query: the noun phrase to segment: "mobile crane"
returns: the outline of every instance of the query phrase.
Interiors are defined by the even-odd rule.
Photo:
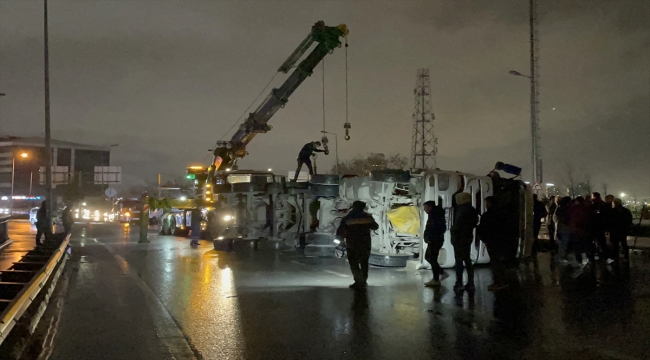
[[[334,49],[341,46],[340,38],[346,37],[349,32],[346,25],[342,24],[336,27],[326,27],[323,21],[319,21],[312,28],[310,33],[280,67],[278,71],[286,74],[309,49],[314,42],[319,43],[314,49],[297,67],[282,85],[278,88],[274,88],[261,104],[248,117],[229,141],[219,141],[214,151],[214,160],[209,169],[209,177],[213,177],[215,172],[223,168],[228,169],[236,168],[236,161],[247,155],[246,147],[257,134],[269,132],[272,128],[268,122],[275,113],[287,103],[289,98],[305,79],[311,75],[314,69],[326,55],[332,53]]]
[[[246,147],[257,134],[266,133],[273,128],[267,123],[277,111],[285,106],[289,98],[322,60],[336,48],[342,46],[341,38],[345,38],[349,32],[347,26],[343,24],[333,27],[326,26],[323,21],[318,21],[312,28],[310,33],[290,55],[279,68],[278,72],[287,74],[295,67],[293,71],[280,87],[272,89],[270,93],[239,127],[229,141],[218,141],[213,153],[214,157],[208,168],[193,166],[187,168],[188,178],[195,180],[196,192],[196,199],[180,201],[165,201],[165,208],[174,209],[169,213],[163,215],[161,232],[165,234],[187,234],[191,228],[195,231],[199,229],[196,223],[198,216],[202,218],[201,232],[211,227],[212,239],[223,232],[223,228],[234,228],[233,222],[236,217],[232,205],[244,196],[248,214],[264,204],[259,196],[253,196],[252,191],[263,191],[268,201],[266,193],[271,183],[276,182],[276,178],[272,173],[251,171],[237,172],[237,161],[247,155]],[[220,195],[230,203],[229,209],[223,209],[223,204],[217,204]],[[307,53],[314,43],[318,44],[296,67],[296,63]],[[274,197],[284,190],[276,190]],[[229,210],[233,215],[222,215]],[[346,136],[350,126],[346,123]],[[324,140],[324,146],[327,153],[327,144]],[[217,217],[209,214],[218,212]]]

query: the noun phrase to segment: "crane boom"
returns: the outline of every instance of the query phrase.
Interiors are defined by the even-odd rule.
[[[258,107],[248,117],[240,126],[238,130],[228,142],[218,142],[214,152],[214,160],[208,173],[212,174],[221,168],[232,168],[236,161],[246,155],[246,147],[257,134],[268,132],[273,128],[267,123],[273,115],[286,104],[291,95],[304,80],[312,74],[314,69],[328,53],[341,46],[340,38],[348,34],[347,26],[343,24],[336,27],[326,27],[323,21],[319,21],[312,28],[311,32],[279,68],[278,72],[287,73],[309,49],[314,42],[319,43],[314,49],[297,67],[280,87],[272,89],[270,93]]]

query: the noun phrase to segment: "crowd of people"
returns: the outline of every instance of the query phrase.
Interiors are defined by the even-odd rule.
[[[604,261],[609,265],[619,262],[622,248],[624,263],[630,259],[627,237],[632,224],[632,214],[623,204],[621,199],[608,194],[603,201],[599,193],[594,192],[589,198],[551,197],[546,205],[535,196],[533,207],[533,229],[535,240],[533,256],[540,243],[538,238],[544,219],[546,224],[556,261],[565,266],[584,267],[598,260]],[[486,246],[491,262],[494,283],[487,289],[494,291],[507,287],[504,276],[509,247],[503,244],[508,236],[505,229],[503,214],[495,207],[492,195],[485,198],[486,211],[481,215],[471,204],[471,195],[463,192],[454,195],[455,205],[450,231],[455,257],[456,282],[454,292],[475,290],[473,265],[470,255],[476,229],[480,239]],[[353,204],[353,210],[343,219],[336,235],[347,240],[348,258],[355,281],[351,288],[365,288],[368,275],[368,260],[370,253],[370,233],[378,227],[372,216],[364,211],[366,203],[358,201]],[[427,246],[425,258],[431,265],[433,278],[424,285],[437,288],[447,276],[436,260],[444,242],[444,235],[447,229],[444,209],[433,201],[427,201],[422,206],[428,218],[423,236]],[[465,270],[467,274],[467,282],[463,283]]]
[[[598,192],[594,192],[591,196],[585,197],[579,196],[573,199],[569,197],[551,197],[545,209],[546,223],[550,239],[560,263],[565,265],[580,266],[585,266],[597,260],[602,259],[610,265],[619,261],[621,248],[624,252],[622,261],[627,262],[629,258],[629,251],[627,239],[632,223],[632,213],[623,204],[622,200],[611,195],[607,195],[604,200]],[[535,203],[542,203],[537,199]]]

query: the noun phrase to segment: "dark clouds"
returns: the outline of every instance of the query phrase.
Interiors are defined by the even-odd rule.
[[[519,0],[489,1],[136,1],[50,1],[52,85],[52,117],[56,137],[98,144],[120,143],[113,159],[125,168],[125,178],[133,182],[142,176],[155,181],[155,173],[178,174],[188,163],[205,161],[208,149],[242,113],[317,19],[332,24],[347,23],[351,30],[349,54],[350,116],[353,140],[339,143],[340,158],[367,152],[409,152],[416,68],[430,66],[440,167],[484,173],[499,159],[527,166],[529,161],[528,84],[526,79],[508,75],[508,70],[528,71],[528,2]],[[608,181],[610,189],[649,195],[650,166],[638,148],[648,144],[650,136],[650,71],[650,33],[647,1],[579,1],[540,1],[542,144],[546,180],[559,182],[566,161],[591,170],[596,182]],[[3,133],[38,134],[42,125],[42,52],[41,0],[0,0],[0,91],[9,94],[0,100],[0,129]],[[319,137],[322,112],[320,66],[271,121],[274,130],[255,139],[242,166],[292,170],[297,152],[303,143]],[[327,127],[342,134],[344,118],[343,50],[339,49],[326,59]],[[320,167],[332,165],[333,157],[319,157]]]

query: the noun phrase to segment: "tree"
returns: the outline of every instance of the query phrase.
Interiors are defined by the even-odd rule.
[[[392,154],[387,158],[383,153],[372,153],[366,156],[358,155],[351,159],[339,163],[339,173],[342,175],[355,175],[362,176],[369,175],[372,170],[391,169],[403,169],[408,163],[408,159],[405,157],[397,153]],[[330,171],[331,174],[336,174],[336,165],[334,165]]]
[[[592,184],[592,179],[591,174],[587,171],[583,169],[582,174],[583,172],[583,176],[582,187],[586,193],[585,195],[589,195],[593,193],[594,190]]]
[[[565,165],[565,174],[562,180],[563,185],[567,188],[568,196],[572,198],[576,197],[577,187],[575,175],[575,170],[573,165],[567,162]]]
[[[602,186],[603,192],[602,196],[603,195],[604,196],[608,195],[608,184],[605,182],[603,182],[601,186]]]

